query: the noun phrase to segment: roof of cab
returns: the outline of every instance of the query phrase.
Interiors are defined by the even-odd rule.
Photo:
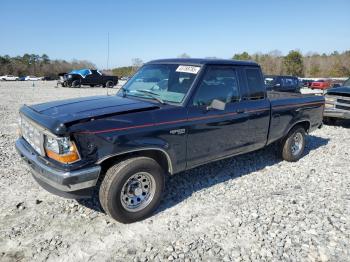
[[[259,66],[256,62],[250,61],[235,60],[225,59],[214,59],[188,58],[174,58],[170,59],[165,59],[153,60],[147,63],[148,64],[178,64],[199,65],[223,65],[221,64],[228,65],[255,66]]]

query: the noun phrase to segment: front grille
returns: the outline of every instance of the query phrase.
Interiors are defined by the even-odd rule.
[[[338,99],[337,101],[340,103],[346,104],[350,104],[350,100]]]
[[[348,106],[336,105],[336,108],[339,109],[346,110],[350,110],[350,106]]]

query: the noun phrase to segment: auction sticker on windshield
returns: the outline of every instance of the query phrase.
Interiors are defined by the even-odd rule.
[[[200,67],[194,66],[181,65],[175,70],[178,72],[189,73],[193,74],[197,74],[200,69]]]

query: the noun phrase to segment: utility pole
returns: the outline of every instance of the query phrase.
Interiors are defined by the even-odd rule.
[[[109,69],[109,33],[108,31],[107,40],[107,72]],[[107,97],[109,95],[108,90],[109,88],[106,86]]]
[[[108,31],[107,45],[107,70],[109,70],[109,33]]]

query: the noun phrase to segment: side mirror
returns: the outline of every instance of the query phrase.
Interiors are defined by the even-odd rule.
[[[206,109],[209,110],[214,109],[224,111],[226,106],[226,103],[221,101],[217,99],[214,99],[209,106],[208,105]]]
[[[333,88],[340,87],[342,86],[338,83],[337,83],[333,85]]]

